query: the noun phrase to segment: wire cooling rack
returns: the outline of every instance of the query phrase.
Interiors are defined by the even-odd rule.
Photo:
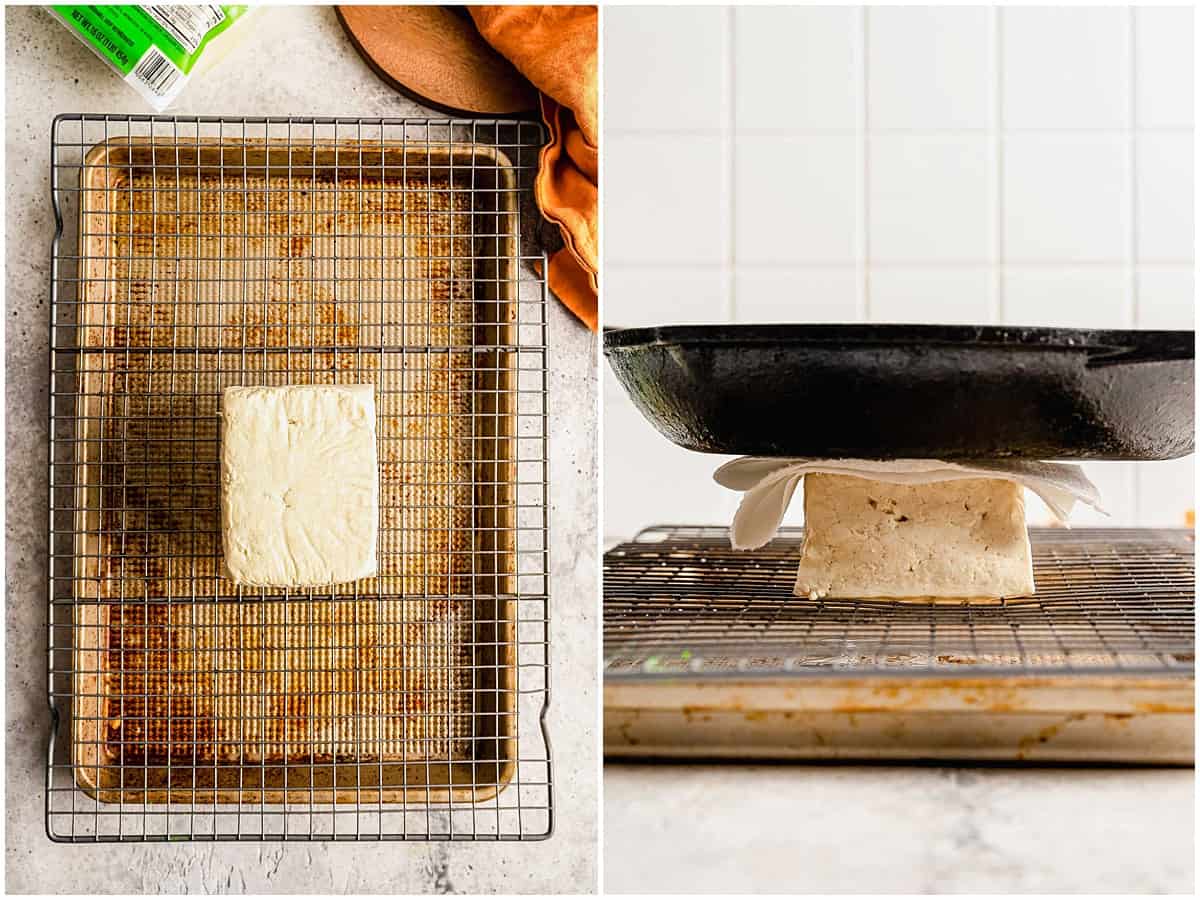
[[[1136,529],[1030,529],[1037,597],[995,605],[930,605],[858,600],[809,600],[792,594],[803,530],[784,528],[770,544],[754,553],[731,550],[726,527],[656,526],[604,554],[604,670],[606,679],[802,675],[1001,675],[1051,673],[1191,675],[1194,667],[1194,539],[1192,531]]]
[[[536,123],[473,120],[255,119],[69,115],[55,119],[50,150],[55,221],[50,315],[49,698],[53,719],[46,788],[47,834],[63,841],[275,839],[537,839],[552,832],[551,765],[544,715],[549,700],[546,323],[544,269],[528,194],[544,134]],[[328,590],[239,589],[222,574],[218,506],[219,393],[230,385],[370,383],[375,386],[380,477],[379,576]]]

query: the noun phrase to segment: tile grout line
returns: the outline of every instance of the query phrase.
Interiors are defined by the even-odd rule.
[[[993,245],[994,249],[993,296],[991,304],[992,324],[1004,324],[1006,314],[1005,279],[1005,211],[1004,192],[1005,188],[1004,167],[1005,161],[1003,95],[1003,83],[1004,75],[1002,10],[992,7],[991,12],[993,61],[990,68],[993,81],[993,113],[992,120],[994,155],[994,192]]]
[[[1129,91],[1128,183],[1129,221],[1129,293],[1130,327],[1136,328],[1140,318],[1140,301],[1137,284],[1138,240],[1139,219],[1138,215],[1137,164],[1138,159],[1137,104],[1138,61],[1137,48],[1137,19],[1135,6],[1128,9],[1128,54],[1127,82]],[[1133,514],[1134,521],[1139,524],[1143,522],[1142,467],[1135,463],[1132,467],[1131,481]]]
[[[858,168],[860,180],[860,219],[858,224],[859,262],[861,274],[858,280],[858,309],[859,321],[871,322],[870,233],[870,125],[868,44],[869,38],[869,7],[864,6],[859,9],[859,69],[860,73],[859,98],[859,126],[856,144],[861,155],[861,164]]]
[[[737,220],[737,205],[736,164],[737,160],[736,117],[736,7],[726,7],[726,24],[724,44],[725,62],[724,82],[726,117],[724,123],[723,146],[726,168],[725,172],[727,248],[724,270],[727,321],[737,322],[737,293],[736,286],[737,246],[736,242]]]

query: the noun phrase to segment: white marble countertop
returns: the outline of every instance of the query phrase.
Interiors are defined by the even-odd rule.
[[[596,539],[595,339],[554,301],[550,310],[552,683],[555,700],[547,717],[554,750],[556,833],[550,841],[527,844],[206,844],[71,846],[51,843],[46,837],[43,816],[46,747],[50,728],[45,674],[47,321],[49,254],[54,222],[49,204],[48,151],[52,116],[61,112],[149,113],[150,109],[58,24],[37,8],[8,8],[7,21],[7,436],[7,887],[10,893],[265,893],[588,892],[595,888],[597,761],[595,726]],[[379,81],[353,51],[329,6],[263,9],[242,41],[218,67],[187,88],[171,111],[178,114],[396,116],[429,114]]]
[[[770,764],[607,763],[604,768],[605,890],[611,893],[1161,893],[1192,893],[1194,887],[1193,774],[1191,769]]]

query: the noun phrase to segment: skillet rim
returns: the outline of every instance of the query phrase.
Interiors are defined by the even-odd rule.
[[[1134,355],[1176,360],[1195,359],[1195,330],[1082,329],[1038,326],[886,324],[813,324],[789,323],[785,324],[662,325],[627,328],[604,328],[604,353],[655,346],[750,345],[776,344],[782,347],[819,346],[831,344],[896,347],[933,346],[989,349],[1000,348],[1058,350],[1095,353],[1118,353],[1134,351]]]

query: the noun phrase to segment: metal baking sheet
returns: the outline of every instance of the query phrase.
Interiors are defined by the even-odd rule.
[[[1037,596],[988,606],[896,603],[882,600],[811,600],[791,594],[803,529],[783,529],[775,540],[757,552],[733,551],[725,527],[658,526],[607,552],[604,569],[604,753],[625,756],[833,759],[959,759],[1190,764],[1194,755],[1194,533],[1165,529],[1030,529]]]
[[[84,159],[76,412],[75,619],[72,747],[78,784],[105,803],[304,803],[476,802],[504,789],[515,767],[513,611],[505,596],[514,593],[514,365],[510,348],[515,320],[515,177],[503,153],[486,147],[420,144],[223,142],[115,139],[96,146]],[[366,382],[377,390],[381,510],[378,577],[322,591],[238,590],[220,568],[218,402],[226,385]]]

